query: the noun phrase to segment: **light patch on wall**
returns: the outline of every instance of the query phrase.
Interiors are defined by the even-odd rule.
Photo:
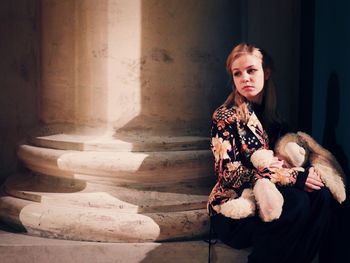
[[[107,62],[108,60],[107,73],[108,78],[107,85],[107,116],[109,128],[115,128],[122,127],[140,113],[141,109],[141,79],[140,81],[142,59],[141,56],[141,0],[133,1],[108,1],[108,36],[107,40],[108,46]]]

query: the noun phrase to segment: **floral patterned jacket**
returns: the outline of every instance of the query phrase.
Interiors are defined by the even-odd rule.
[[[210,215],[216,214],[215,210],[211,207],[216,205],[221,204],[231,199],[239,197],[244,189],[253,186],[255,179],[259,177],[258,172],[253,166],[250,160],[251,153],[259,149],[268,149],[269,145],[269,141],[268,136],[253,110],[252,104],[248,103],[249,118],[247,123],[240,119],[235,107],[229,108],[221,106],[214,112],[212,121],[211,136],[211,149],[215,158],[215,174],[217,177],[217,181],[210,194],[208,200],[208,211]]]

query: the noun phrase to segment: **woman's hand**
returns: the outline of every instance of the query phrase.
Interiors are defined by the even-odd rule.
[[[310,192],[314,191],[315,190],[320,190],[324,185],[320,177],[316,172],[313,166],[309,170],[308,176],[305,183],[305,188],[304,186],[305,191]]]

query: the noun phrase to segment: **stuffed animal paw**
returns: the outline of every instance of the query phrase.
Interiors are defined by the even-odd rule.
[[[255,185],[253,191],[258,206],[259,214],[260,218],[265,222],[270,222],[274,220],[279,218],[281,214],[284,201],[282,194],[278,190],[274,183],[264,177],[263,179],[258,179]]]
[[[256,206],[255,204],[255,200],[252,189],[244,189],[241,196],[240,197],[236,199],[232,199],[220,205],[215,206],[213,207],[215,211],[222,214],[227,217],[234,219],[239,219],[244,218],[255,215]]]

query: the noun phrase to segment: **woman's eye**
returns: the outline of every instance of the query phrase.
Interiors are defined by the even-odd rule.
[[[238,71],[237,71],[233,73],[233,76],[236,77],[240,76],[240,72]]]
[[[247,70],[248,74],[251,74],[257,71],[257,69],[252,68]]]

